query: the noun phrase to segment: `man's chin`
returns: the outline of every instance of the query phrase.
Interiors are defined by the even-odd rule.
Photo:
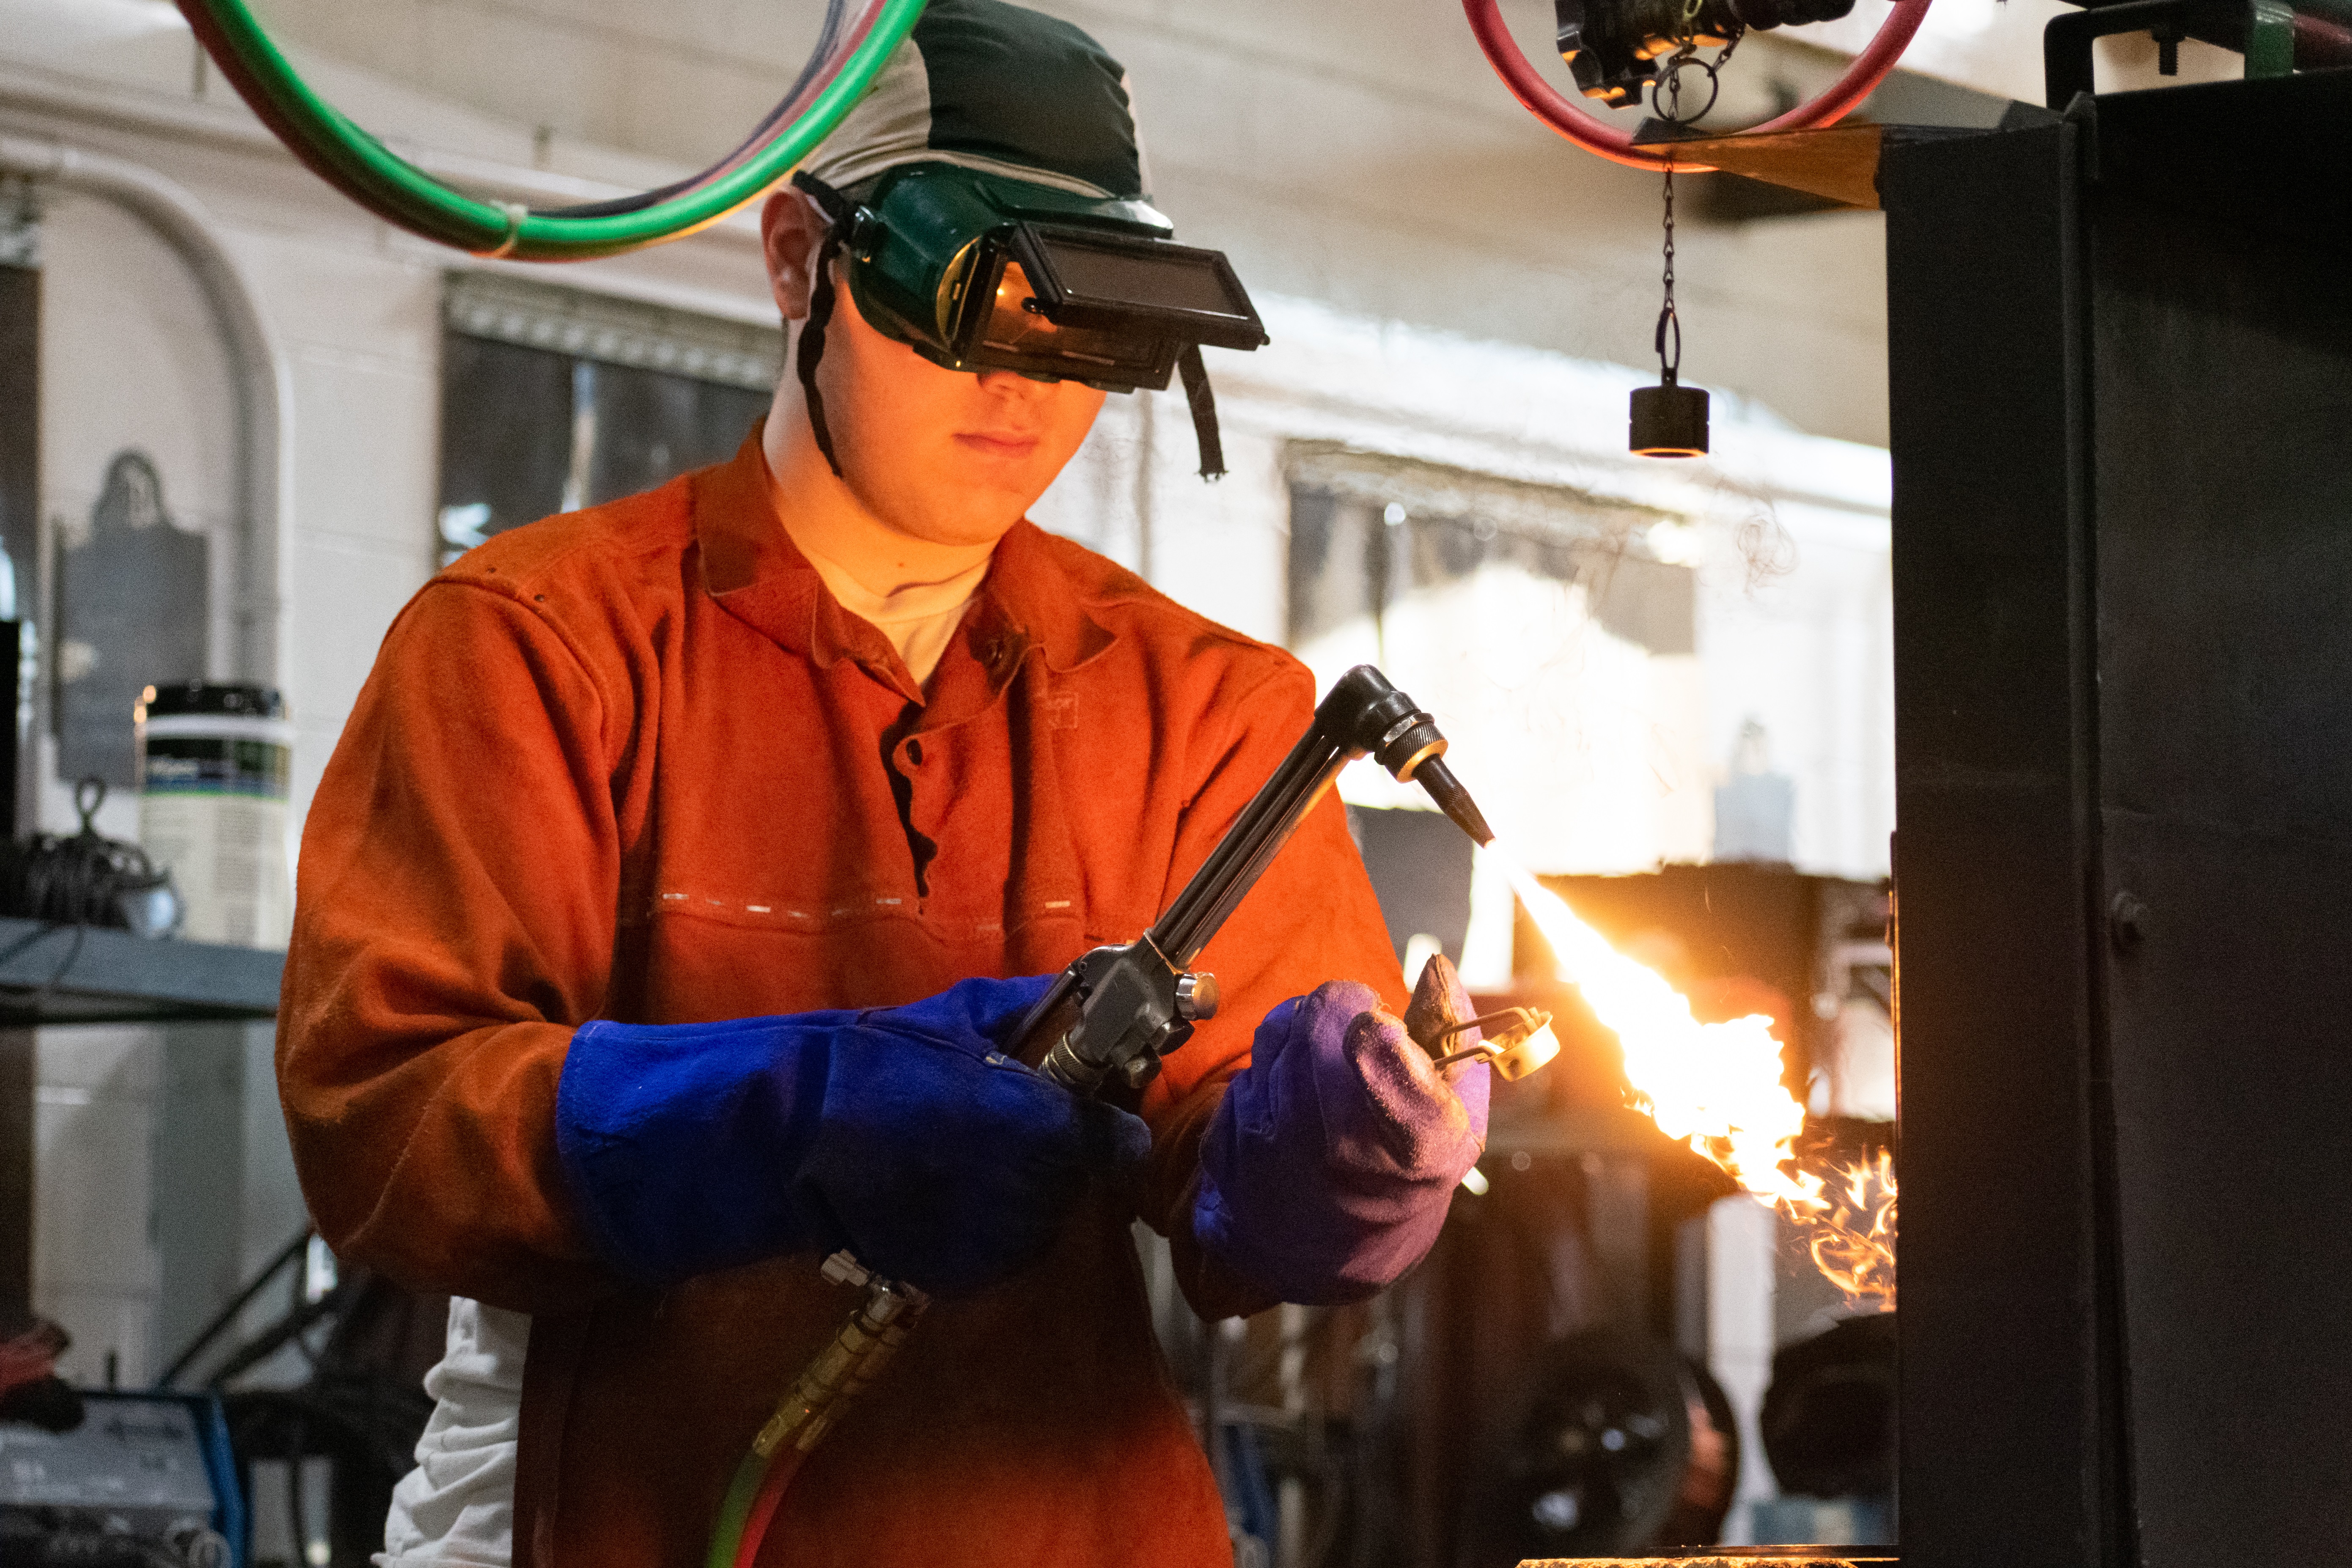
[[[927,505],[920,498],[892,498],[894,504],[869,508],[874,514],[894,531],[931,544],[967,548],[993,546],[1025,513],[1029,503],[1024,491],[1004,496],[965,491],[939,496]]]

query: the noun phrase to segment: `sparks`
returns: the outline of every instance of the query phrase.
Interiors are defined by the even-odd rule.
[[[1510,874],[1518,897],[1554,952],[1559,978],[1576,986],[1592,1013],[1621,1039],[1631,1100],[1665,1133],[1721,1167],[1752,1195],[1772,1205],[1798,1226],[1817,1266],[1855,1304],[1894,1305],[1896,1188],[1890,1157],[1822,1173],[1803,1168],[1795,1151],[1806,1115],[1782,1082],[1781,1047],[1760,1014],[1710,1025],[1696,1021],[1687,1000],[1654,971],[1621,954],[1530,873],[1514,864]]]

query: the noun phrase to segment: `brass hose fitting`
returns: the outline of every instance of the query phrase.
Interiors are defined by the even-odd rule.
[[[845,1250],[826,1258],[821,1272],[829,1282],[866,1286],[868,1293],[863,1304],[847,1320],[832,1342],[805,1367],[754,1440],[753,1451],[765,1460],[789,1439],[803,1453],[813,1450],[840,1413],[879,1375],[902,1347],[911,1327],[929,1305],[929,1296],[913,1287],[872,1274]]]

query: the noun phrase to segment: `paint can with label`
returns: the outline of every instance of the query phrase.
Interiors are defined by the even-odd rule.
[[[289,942],[292,903],[287,840],[292,733],[279,693],[260,686],[198,680],[146,689],[137,714],[142,847],[153,864],[169,869],[186,908],[181,934],[191,940],[281,949]]]

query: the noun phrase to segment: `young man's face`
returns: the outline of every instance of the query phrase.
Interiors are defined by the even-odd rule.
[[[842,263],[835,263],[835,299],[816,378],[842,478],[856,501],[886,527],[929,542],[961,545],[992,543],[1024,516],[1083,443],[1106,395],[1076,382],[1039,383],[1008,372],[967,373],[942,369],[867,324],[857,310]],[[804,321],[823,222],[800,194],[787,190],[772,196],[762,218],[768,265],[779,307],[788,321]],[[800,470],[810,462],[830,480],[815,447],[790,363],[772,417],[793,422],[779,432]]]

